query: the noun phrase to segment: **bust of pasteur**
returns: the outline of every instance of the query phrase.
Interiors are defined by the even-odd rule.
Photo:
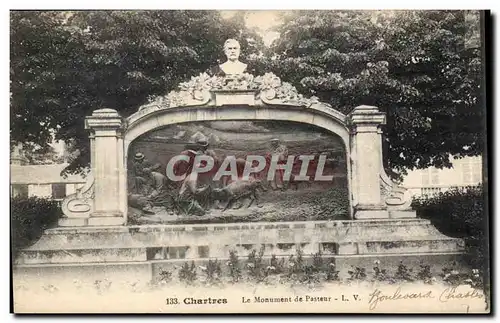
[[[224,44],[224,52],[227,58],[226,62],[216,66],[212,67],[207,73],[212,76],[223,76],[240,75],[245,73],[249,73],[247,64],[239,61],[240,51],[240,44],[237,40],[233,39],[227,39]]]

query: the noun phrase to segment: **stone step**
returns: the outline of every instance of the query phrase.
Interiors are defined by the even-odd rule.
[[[13,276],[16,281],[31,286],[41,284],[45,285],[52,284],[59,287],[63,281],[70,284],[84,282],[94,283],[98,280],[111,280],[115,282],[140,280],[141,281],[151,281],[153,271],[151,263],[142,261],[136,262],[131,261],[129,262],[114,262],[110,263],[100,262],[78,263],[46,264],[34,264],[18,265],[13,268]]]
[[[32,251],[107,248],[129,248],[201,246],[217,244],[218,245],[288,244],[307,243],[311,244],[322,243],[333,243],[353,236],[360,237],[368,237],[406,236],[419,237],[439,234],[429,221],[420,219],[390,220],[324,221],[305,222],[255,223],[200,225],[158,225],[119,227],[61,228],[48,230],[37,243],[26,249]]]
[[[287,256],[296,254],[298,247],[307,255],[317,253],[320,249],[324,254],[337,255],[356,255],[407,252],[461,252],[461,240],[447,237],[438,232],[427,220],[417,219],[389,219],[384,220],[329,221],[268,223],[242,223],[202,225],[164,225],[70,228],[59,228],[47,230],[40,240],[32,246],[20,251],[15,263],[20,265],[25,264],[120,262],[204,258],[209,257],[226,258],[232,250],[245,257],[253,250],[258,251],[264,245],[266,255]]]
[[[85,282],[94,283],[98,280],[109,280],[115,283],[140,281],[147,282],[159,278],[161,271],[166,270],[172,272],[176,271],[186,262],[194,261],[196,266],[202,265],[206,266],[209,260],[215,258],[201,258],[193,260],[178,259],[147,261],[113,262],[106,263],[102,262],[47,264],[31,264],[19,265],[14,268],[13,273],[16,280],[28,285],[45,284],[52,284],[59,286],[63,280],[71,284]],[[324,262],[329,263],[333,261],[342,278],[350,276],[346,273],[354,267],[365,268],[368,274],[372,275],[376,260],[379,268],[387,270],[389,274],[394,274],[399,264],[403,263],[407,268],[412,269],[414,275],[420,269],[420,265],[430,265],[433,276],[441,273],[444,267],[467,272],[471,270],[463,262],[461,253],[451,252],[446,253],[421,253],[417,254],[411,253],[391,253],[375,255],[348,255],[324,256]],[[227,258],[219,258],[222,270],[227,273]],[[239,256],[240,266],[243,271],[247,259]],[[304,255],[304,263],[310,264],[313,258],[309,255]],[[263,256],[264,264],[269,264],[270,256]],[[40,277],[45,278],[41,282]],[[197,272],[201,275],[199,268]]]
[[[464,244],[463,240],[449,237],[442,235],[431,235],[433,236],[421,237],[416,237],[412,236],[404,237],[387,237],[384,239],[372,239],[356,241],[343,241],[338,243],[338,248],[335,252],[335,254],[342,255],[371,255],[393,253],[415,253],[438,252],[463,252],[464,248]]]
[[[26,250],[20,251],[14,263],[17,265],[52,264],[62,264],[81,263],[104,262],[110,263],[117,262],[151,261],[170,260],[193,260],[205,258],[216,258],[221,259],[228,258],[231,251],[236,251],[239,256],[245,259],[254,249],[257,253],[263,245],[265,248],[265,255],[270,257],[272,255],[282,257],[286,257],[296,254],[298,248],[300,248],[306,257],[319,252],[319,245],[306,243],[298,244],[291,244],[282,244],[272,245],[268,244],[224,245],[208,245],[198,246],[194,245],[186,246],[156,247],[138,248],[106,248],[80,249],[58,250]]]
[[[140,261],[147,261],[147,255],[146,248],[95,248],[91,249],[53,250],[34,250],[24,250],[19,252],[14,264],[18,265],[43,264],[97,263],[102,262],[117,262]]]
[[[288,256],[296,254],[299,247],[305,257],[320,252],[325,256],[338,255],[372,255],[392,253],[452,252],[463,252],[462,240],[441,236],[428,236],[424,237],[394,237],[381,239],[337,241],[333,242],[312,242],[263,244],[259,243],[219,245],[217,241],[207,242],[203,245],[180,245],[156,247],[157,246],[130,248],[109,248],[105,246],[96,245],[91,248],[83,249],[25,250],[21,251],[16,259],[16,265],[38,264],[105,262],[149,261],[162,260],[212,258],[223,259],[229,257],[230,251],[236,251],[240,257],[247,257],[254,249],[257,253],[264,246],[264,255]]]

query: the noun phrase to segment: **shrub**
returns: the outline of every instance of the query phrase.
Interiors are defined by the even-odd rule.
[[[161,283],[167,283],[172,281],[172,272],[167,270],[161,270],[159,274],[159,279],[157,280]]]
[[[373,268],[374,273],[374,277],[373,277],[375,281],[386,281],[390,280],[389,276],[386,269],[385,269],[380,266],[380,262],[379,260],[375,260],[374,263],[375,266]]]
[[[339,272],[340,271],[336,270],[335,260],[333,259],[331,259],[326,268],[326,280],[329,281],[337,281],[340,279],[339,276]]]
[[[488,267],[488,216],[485,212],[485,195],[481,188],[469,188],[467,189],[455,189],[441,193],[435,197],[427,199],[423,198],[417,199],[413,202],[412,206],[416,209],[420,217],[431,220],[438,230],[449,236],[463,238],[466,244],[466,253],[468,262],[472,267],[486,271]]]
[[[184,283],[187,285],[192,285],[195,283],[197,276],[196,267],[194,261],[192,261],[190,266],[188,262],[184,263],[180,269],[178,274],[179,278],[179,281]]]
[[[294,275],[292,274],[298,275],[304,271],[304,267],[303,250],[298,247],[296,250],[295,258],[292,254],[289,259],[288,269],[288,274],[289,276]]]
[[[324,259],[323,259],[321,251],[319,251],[311,256],[313,260],[312,262],[312,266],[315,272],[319,272],[323,270],[324,270]]]
[[[348,272],[349,276],[348,280],[350,281],[357,280],[362,280],[366,279],[367,275],[366,273],[366,269],[362,267],[357,267],[353,267],[351,271],[350,269]]]
[[[206,266],[199,266],[199,267],[205,275],[205,283],[210,286],[215,285],[221,284],[221,281],[222,271],[220,263],[217,259],[213,260],[210,259],[207,264]]]
[[[236,251],[232,250],[230,252],[230,256],[229,260],[227,264],[229,268],[229,274],[233,283],[235,283],[241,280],[242,276],[239,259]]]
[[[266,272],[265,267],[263,260],[265,245],[262,245],[258,254],[254,248],[247,258],[247,263],[248,275],[253,279],[258,282],[263,280],[266,276]]]
[[[424,264],[420,264],[420,269],[417,274],[417,278],[425,282],[425,283],[429,283],[432,281],[432,277],[431,266],[429,265]]]
[[[270,260],[270,265],[268,268],[270,274],[282,274],[284,270],[284,265],[285,259],[283,258],[279,259],[273,254]]]
[[[11,226],[13,254],[15,258],[18,250],[28,246],[36,242],[40,237],[45,229],[50,228],[56,225],[58,220],[62,213],[57,201],[34,197],[26,198],[16,197],[11,199]]]
[[[405,281],[410,282],[414,281],[414,278],[412,276],[413,269],[412,268],[408,268],[407,266],[403,264],[403,261],[401,261],[397,268],[397,270],[394,277],[395,279]]]
[[[321,251],[317,251],[319,252],[312,254],[312,264],[303,266],[304,274],[302,278],[301,277],[301,282],[309,284],[318,284],[321,280],[325,278],[325,274],[323,273],[325,270],[325,264],[322,255]]]

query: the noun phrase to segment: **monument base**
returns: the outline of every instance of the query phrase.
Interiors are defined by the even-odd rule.
[[[63,217],[58,220],[58,225],[61,227],[78,227],[87,226],[88,224],[88,217]]]
[[[394,210],[382,208],[375,208],[373,209],[358,209],[355,211],[354,218],[359,220],[360,219],[397,219],[412,218],[416,218],[416,211],[412,210]]]
[[[411,210],[389,210],[389,218],[393,219],[406,218],[415,218],[417,217],[416,212],[417,211]]]
[[[387,219],[389,218],[389,214],[386,206],[385,205],[375,204],[359,204],[355,207],[354,218],[355,219]]]
[[[389,218],[389,215],[387,210],[357,210],[355,213],[354,218],[357,219],[385,219]]]
[[[61,271],[68,275],[75,275],[75,279],[98,279],[102,276],[111,277],[134,276],[133,271],[145,279],[154,279],[158,269],[193,261],[205,263],[209,259],[223,260],[223,267],[231,251],[236,251],[242,265],[253,250],[259,251],[264,246],[264,256],[267,260],[273,255],[287,259],[301,250],[305,258],[311,258],[315,254],[334,261],[341,273],[346,274],[350,266],[363,264],[369,272],[373,266],[373,261],[377,260],[384,266],[410,262],[414,264],[422,262],[431,266],[437,273],[441,270],[438,264],[450,265],[452,260],[460,263],[464,248],[463,240],[445,236],[437,231],[428,220],[416,219],[351,220],[298,222],[168,225],[77,227],[48,229],[37,243],[19,252],[14,265],[14,271],[22,276],[38,275],[59,277],[53,273]]]
[[[102,216],[92,215],[88,220],[88,226],[110,226],[123,225],[127,222],[126,221],[125,217],[122,216],[117,214],[118,215],[110,216]]]

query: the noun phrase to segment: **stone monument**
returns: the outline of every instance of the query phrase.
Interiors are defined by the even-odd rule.
[[[48,280],[59,275],[86,277],[86,273],[92,273],[91,277],[106,275],[138,275],[151,278],[161,269],[180,259],[201,261],[214,257],[221,259],[228,258],[230,250],[237,250],[242,258],[253,248],[257,249],[262,245],[266,245],[266,256],[275,255],[285,257],[295,253],[296,248],[300,248],[307,254],[318,252],[334,260],[340,269],[345,264],[357,264],[378,259],[390,262],[427,260],[438,263],[460,258],[463,251],[463,240],[443,236],[427,220],[419,219],[410,207],[411,199],[407,191],[393,182],[384,171],[382,160],[382,127],[386,121],[386,115],[373,106],[358,106],[347,116],[315,98],[305,98],[291,85],[272,73],[256,76],[246,73],[246,65],[238,61],[239,43],[229,39],[224,45],[228,61],[219,67],[223,73],[197,75],[181,85],[177,89],[138,108],[137,112],[124,119],[113,109],[97,109],[85,121],[91,145],[91,174],[86,185],[74,194],[66,198],[62,204],[64,215],[60,220],[58,228],[47,230],[37,243],[21,251],[15,263],[15,271],[20,275],[35,275],[43,273]],[[225,120],[236,121],[289,121],[316,126],[337,136],[345,148],[349,208],[348,219],[299,222],[153,225],[127,225],[128,208],[127,167],[131,144],[146,133],[171,125]]]

